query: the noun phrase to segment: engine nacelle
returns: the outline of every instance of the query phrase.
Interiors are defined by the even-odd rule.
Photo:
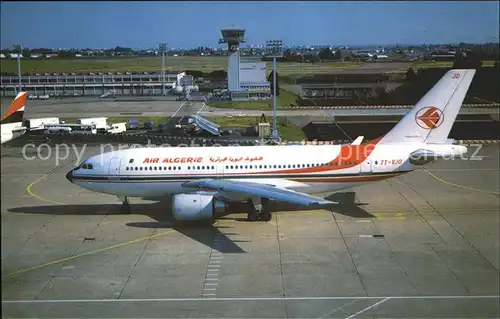
[[[172,207],[173,215],[176,220],[188,221],[205,220],[214,218],[216,214],[225,212],[226,206],[224,202],[216,200],[213,196],[202,194],[179,194],[172,197]]]

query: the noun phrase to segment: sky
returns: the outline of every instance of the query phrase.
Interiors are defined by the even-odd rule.
[[[498,42],[499,32],[499,3],[495,1],[456,1],[436,2],[396,1],[314,2],[310,1],[280,2],[259,1],[255,2],[235,1],[213,2],[209,1],[149,2],[87,2],[83,1],[65,2],[14,2],[2,1],[0,5],[1,31],[0,45],[3,49],[16,44],[32,48],[109,48],[118,46],[134,48],[156,48],[159,42],[167,42],[170,48],[192,48],[200,46],[218,47],[221,28],[234,26],[246,29],[245,37],[248,44],[264,44],[266,40],[281,39],[287,45],[310,44],[353,45],[375,45],[467,42],[471,43]]]

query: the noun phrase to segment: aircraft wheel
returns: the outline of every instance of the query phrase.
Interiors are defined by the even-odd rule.
[[[259,220],[259,215],[254,211],[255,212],[251,212],[247,214],[247,219],[250,221],[255,221]]]
[[[262,221],[270,221],[272,218],[272,214],[269,212],[264,212],[260,214],[259,219]]]

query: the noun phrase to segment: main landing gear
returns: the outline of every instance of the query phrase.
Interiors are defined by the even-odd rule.
[[[267,198],[255,198],[257,199],[250,200],[248,201],[249,207],[249,211],[247,215],[247,219],[250,221],[270,221],[272,218],[272,214],[269,210],[269,199]]]
[[[118,196],[118,197],[123,203],[123,205],[121,207],[121,212],[124,213],[129,214],[131,213],[129,199],[128,201],[128,197],[124,197]]]

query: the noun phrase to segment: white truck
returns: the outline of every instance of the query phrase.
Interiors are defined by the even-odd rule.
[[[107,133],[114,134],[118,134],[126,131],[126,127],[127,123],[125,122],[121,122],[119,123],[114,123],[110,124],[107,130]]]
[[[31,130],[41,130],[45,128],[44,125],[51,124],[59,124],[60,122],[59,118],[57,117],[48,117],[46,118],[37,118],[25,120],[25,126]]]
[[[108,128],[107,121],[107,117],[98,117],[94,118],[85,118],[77,119],[76,123],[78,124],[85,125],[95,125],[96,129],[106,129]]]

